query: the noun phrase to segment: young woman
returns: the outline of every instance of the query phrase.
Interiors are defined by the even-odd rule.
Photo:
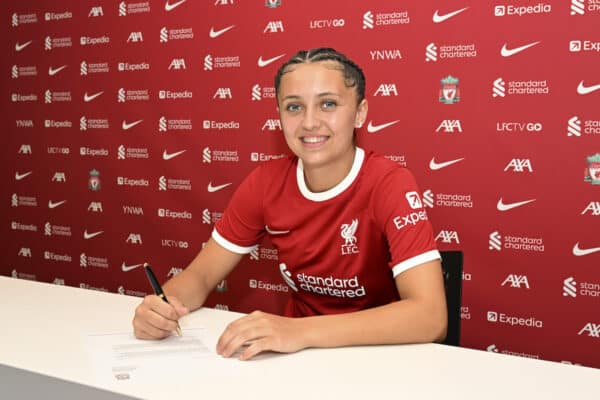
[[[136,310],[133,324],[136,337],[144,339],[159,339],[171,335],[180,317],[202,306],[209,293],[266,234],[278,250],[282,277],[292,290],[284,317],[256,311],[229,324],[218,341],[217,352],[228,358],[241,349],[240,359],[246,360],[263,351],[293,352],[310,347],[329,347],[369,344],[393,344],[437,341],[445,338],[447,321],[444,289],[439,256],[417,186],[409,171],[380,156],[366,152],[355,144],[355,128],[361,127],[367,117],[368,103],[364,97],[365,79],[362,70],[344,55],[328,47],[299,52],[280,67],[274,80],[281,122],[286,141],[295,157],[266,162],[253,171],[238,188],[204,248],[184,271],[166,283],[163,289],[172,304],[167,304],[154,295],[147,296]]]

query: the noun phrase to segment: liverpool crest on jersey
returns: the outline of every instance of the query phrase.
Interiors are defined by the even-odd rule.
[[[358,219],[353,219],[350,224],[342,224],[340,228],[341,232],[341,236],[344,240],[344,244],[341,245],[341,255],[355,254],[359,253],[359,249],[357,245],[357,240],[356,233],[358,225]]]

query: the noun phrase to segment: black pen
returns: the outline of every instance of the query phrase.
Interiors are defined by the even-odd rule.
[[[170,304],[161,287],[157,279],[148,263],[144,263],[144,268],[147,276],[151,284],[156,295],[162,299],[166,303]],[[176,327],[176,331],[178,336],[182,336],[182,332],[178,322],[176,321],[177,326]]]

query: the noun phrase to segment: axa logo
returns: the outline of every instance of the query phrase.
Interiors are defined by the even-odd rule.
[[[340,228],[341,232],[339,233],[344,240],[344,244],[341,245],[341,255],[355,254],[359,253],[359,249],[357,245],[357,240],[356,233],[358,226],[358,219],[353,219],[351,223],[347,224],[342,224]]]
[[[217,98],[218,99],[231,99],[232,97],[232,95],[231,88],[218,88],[214,94],[213,97],[213,99]]]
[[[394,96],[398,96],[398,92],[397,89],[396,84],[392,83],[384,83],[380,84],[376,91],[375,90],[374,96],[379,96],[388,97],[393,95]]]
[[[269,21],[265,27],[263,31],[263,33],[269,33],[284,32],[284,28],[283,23],[280,19],[276,21]]]
[[[126,243],[134,244],[139,245],[143,244],[141,234],[137,233],[130,233],[127,238],[126,241]]]
[[[519,173],[527,171],[531,173],[533,173],[533,168],[530,159],[522,159],[514,158],[508,163],[504,169],[504,172],[511,170],[514,172]]]
[[[440,240],[443,243],[451,244],[453,242],[459,244],[460,244],[460,242],[458,234],[456,231],[446,230],[441,230],[435,239],[436,242]]]
[[[600,323],[598,324],[590,322],[589,322],[578,332],[578,336],[579,335],[587,334],[587,336],[595,338],[600,338]]]
[[[173,70],[171,69],[177,70],[181,70],[181,69],[185,70],[186,68],[186,66],[185,59],[181,58],[174,58],[171,62],[168,68],[168,70]]]
[[[589,212],[592,216],[600,216],[600,202],[598,201],[591,201],[582,212],[581,215],[585,215]]]
[[[528,289],[530,289],[528,278],[526,275],[509,274],[502,283],[501,286],[509,285],[509,287],[516,288],[521,288],[522,286]]]
[[[88,17],[99,17],[104,16],[104,14],[102,6],[94,6],[92,7],[91,8],[89,14],[88,12]]]
[[[278,130],[282,130],[281,123],[279,119],[267,119],[263,125],[261,130],[263,131],[267,130],[272,131]]]
[[[91,201],[87,209],[87,211],[95,212],[95,213],[99,212],[102,213],[103,211],[102,203],[101,202],[97,202]]]
[[[18,152],[18,154],[32,154],[32,150],[31,145],[27,144],[22,144],[19,149]]]
[[[137,43],[142,42],[144,41],[142,32],[140,31],[132,31],[129,35],[127,41],[125,42],[130,43]]]
[[[52,182],[66,182],[66,176],[64,172],[55,172],[55,173],[51,179]]]
[[[463,131],[462,128],[461,121],[457,119],[454,120],[450,119],[444,119],[439,125],[436,130],[436,132],[453,133],[455,132],[455,130],[460,133],[464,132]]]
[[[18,256],[30,258],[32,257],[31,249],[29,248],[22,247],[19,251],[18,254]]]

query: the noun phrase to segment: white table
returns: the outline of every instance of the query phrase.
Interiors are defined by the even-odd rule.
[[[231,373],[207,378],[199,374],[192,379],[180,380],[165,371],[164,380],[150,384],[104,388],[137,397],[151,399],[191,399],[206,398],[229,399],[369,399],[381,396],[410,399],[572,399],[591,399],[600,397],[600,370],[434,344],[419,345],[371,346],[330,349],[309,349],[293,354],[266,354],[253,361],[243,362],[234,359],[222,360],[233,364]],[[89,355],[85,352],[84,339],[89,333],[131,330],[131,319],[139,298],[4,277],[0,277],[0,315],[2,323],[0,331],[0,363],[92,386],[103,387],[95,379]],[[189,326],[204,326],[213,346],[226,324],[241,314],[202,308],[181,320],[184,331]]]

